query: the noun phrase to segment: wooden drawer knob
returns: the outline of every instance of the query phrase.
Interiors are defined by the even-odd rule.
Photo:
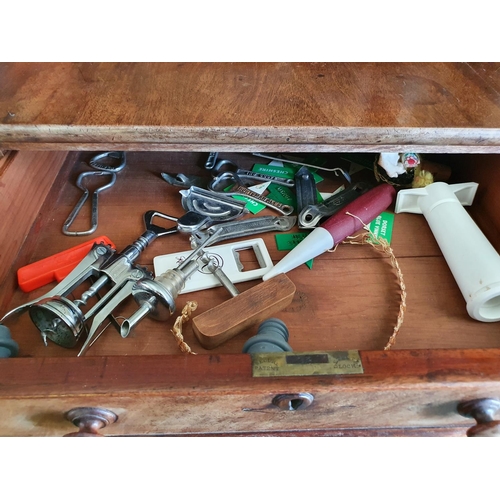
[[[500,408],[500,400],[486,398],[484,399],[478,399],[462,403],[459,404],[457,408],[459,414],[465,417],[476,419],[477,424],[469,429],[467,432],[467,437],[500,437],[500,420],[494,420],[494,415]]]
[[[116,422],[118,418],[116,414],[106,409],[94,407],[80,407],[69,410],[64,417],[79,428],[78,432],[67,434],[63,437],[104,437],[98,431],[110,424]]]
[[[313,402],[314,398],[310,393],[294,393],[290,394],[281,394],[274,397],[271,403],[283,410],[293,411],[297,410],[301,410],[307,408]]]

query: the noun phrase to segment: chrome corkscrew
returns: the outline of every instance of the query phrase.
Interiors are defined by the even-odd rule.
[[[117,252],[108,245],[97,243],[68,276],[46,294],[8,312],[0,321],[1,324],[11,317],[28,311],[31,319],[40,332],[46,346],[48,340],[67,348],[75,347],[82,335],[88,334],[81,351],[82,352],[87,349],[105,318],[111,315],[114,309],[130,295],[135,282],[143,278],[152,278],[152,273],[134,263],[146,247],[152,243],[156,238],[178,232],[177,225],[166,229],[153,223],[155,217],[171,220],[177,220],[158,211],[147,211],[144,217],[146,229],[139,238],[121,252]],[[90,286],[81,294],[79,299],[70,299],[73,293],[79,291],[81,286],[92,279]],[[97,299],[94,304],[89,306],[91,299]]]

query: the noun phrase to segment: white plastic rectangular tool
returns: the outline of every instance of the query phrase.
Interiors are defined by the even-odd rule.
[[[237,283],[260,278],[274,266],[263,239],[259,238],[209,247],[207,247],[205,252],[210,258],[216,262],[233,283]],[[211,273],[210,273],[200,261],[199,269],[187,280],[184,288],[180,293],[185,293],[202,290],[219,286],[222,286],[219,280]],[[155,277],[157,277],[168,270],[173,269],[180,265],[184,259],[190,255],[193,251],[184,251],[155,257],[153,260]],[[239,256],[239,252],[250,249],[254,251],[257,262],[260,267],[246,270],[240,260]]]

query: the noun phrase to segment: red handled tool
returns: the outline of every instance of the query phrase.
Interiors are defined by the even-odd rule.
[[[67,276],[88,253],[95,243],[102,243],[116,249],[115,245],[105,236],[101,236],[63,251],[46,258],[22,267],[17,271],[18,283],[22,291],[26,292],[30,292],[40,287],[55,281],[59,282]]]
[[[261,278],[265,281],[281,273],[285,273],[314,258],[332,248],[346,238],[362,228],[364,224],[368,224],[393,203],[396,193],[395,188],[388,184],[380,184],[366,192],[343,208],[343,210],[331,216],[320,226],[316,228],[267,273]]]

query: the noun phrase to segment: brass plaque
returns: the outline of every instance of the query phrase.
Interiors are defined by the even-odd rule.
[[[252,354],[252,359],[253,377],[259,377],[297,376],[328,375],[359,374],[364,373],[361,359],[357,350],[350,350],[348,351],[329,351],[296,353],[292,352],[262,353]]]

